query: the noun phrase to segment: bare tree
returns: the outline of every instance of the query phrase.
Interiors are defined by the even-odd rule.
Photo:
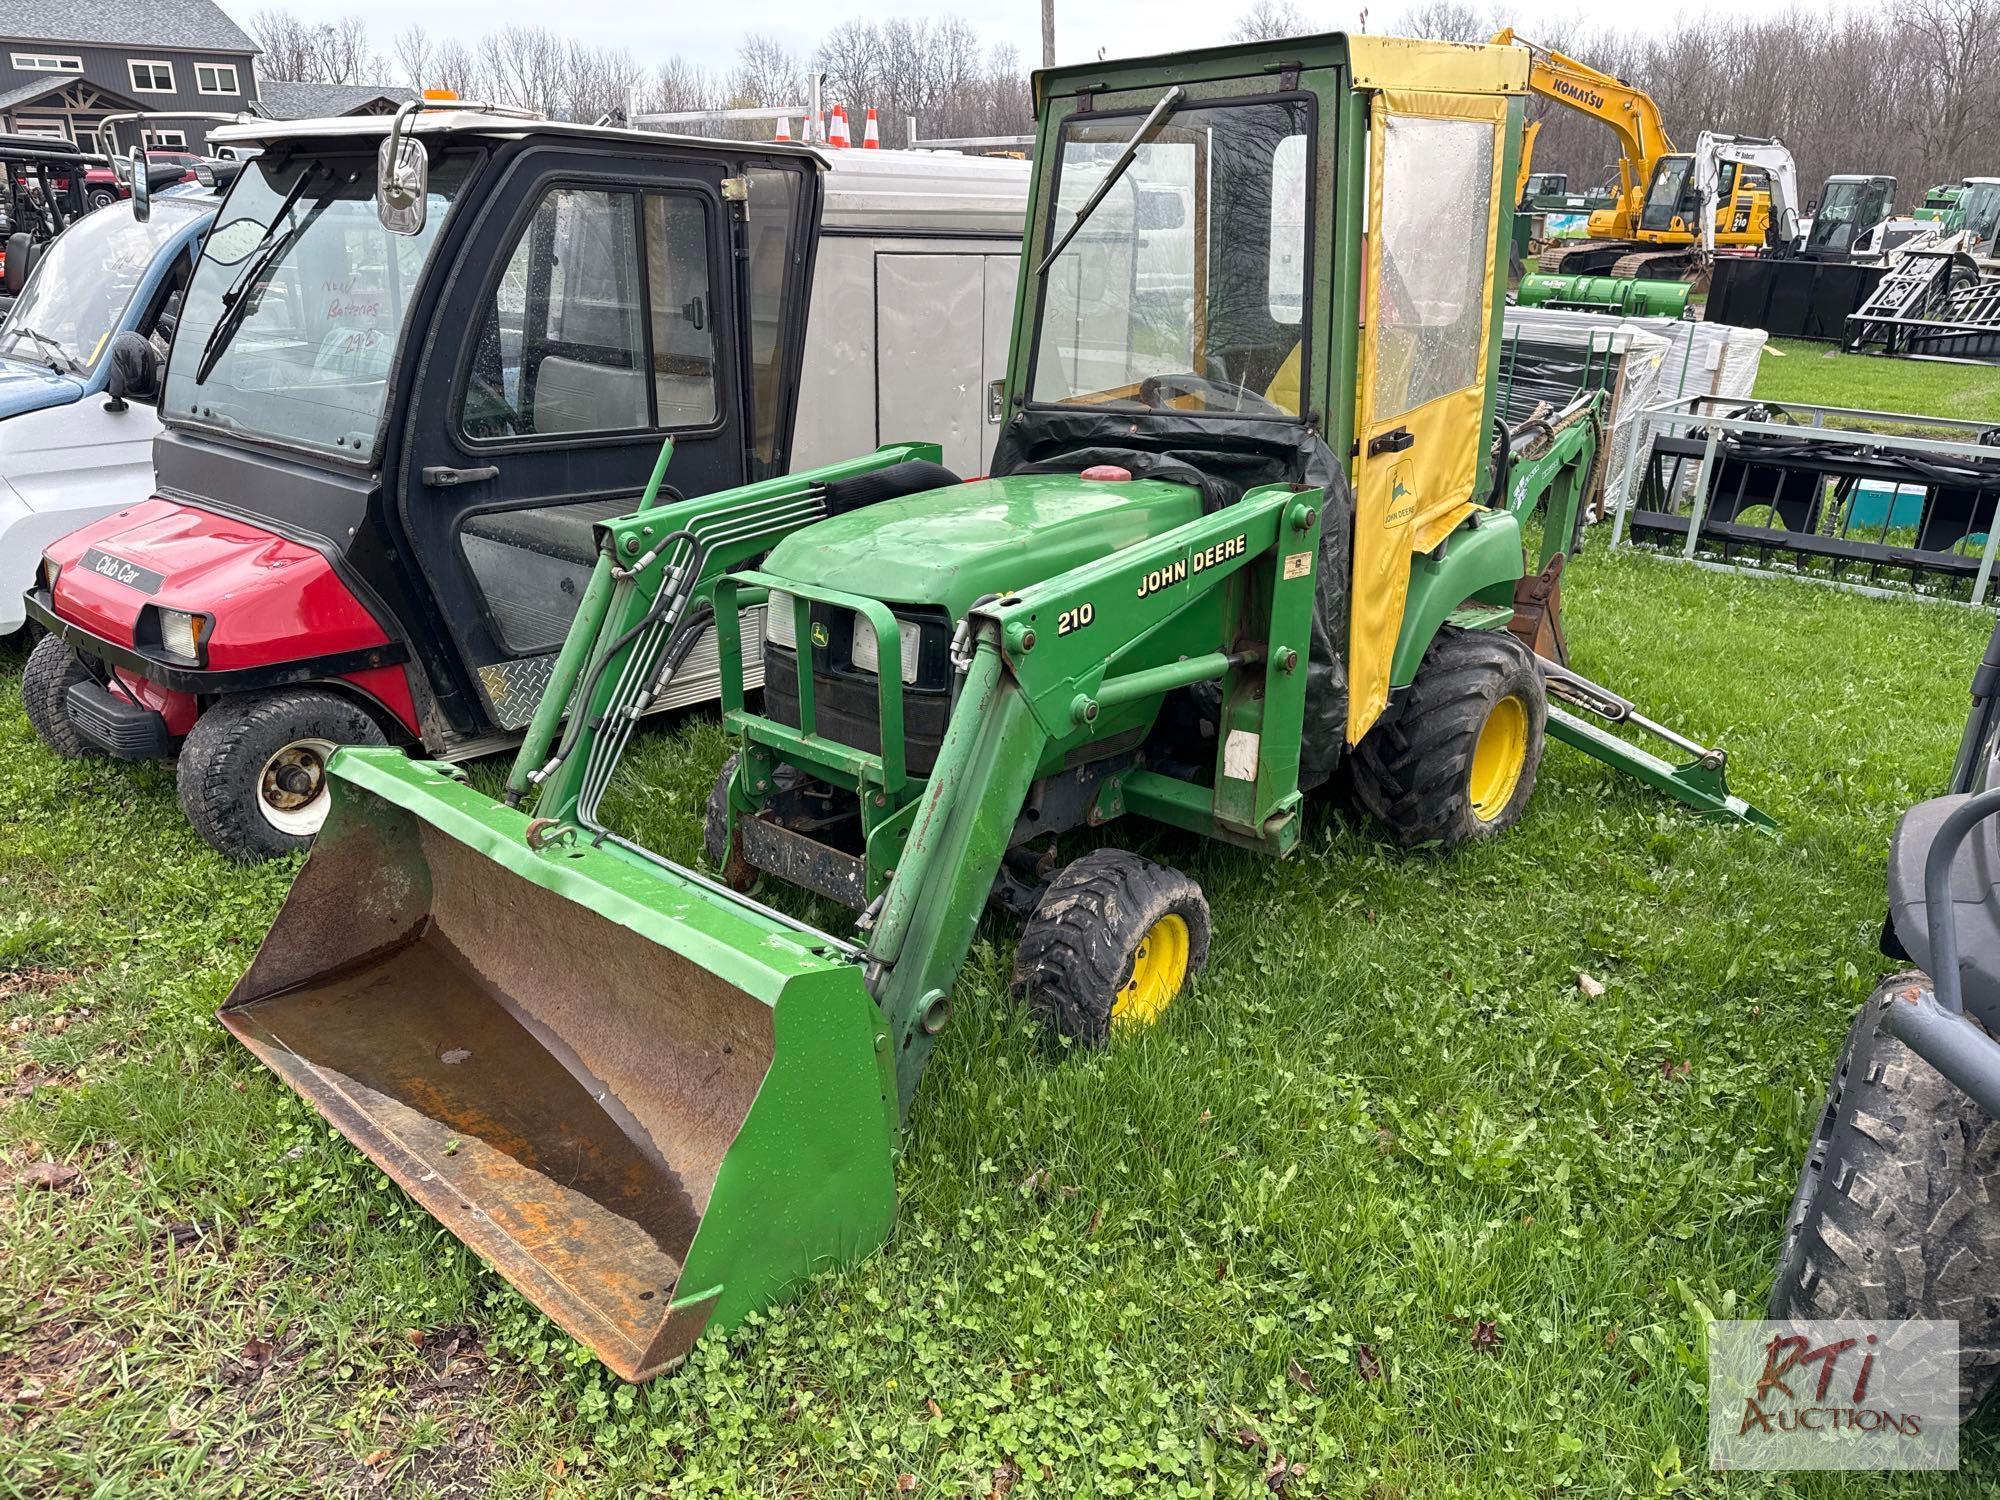
[[[1292,0],[1253,0],[1252,4],[1237,21],[1229,33],[1231,42],[1244,43],[1311,34],[1316,28]]]
[[[1470,43],[1485,41],[1498,29],[1498,25],[1489,14],[1462,0],[1425,0],[1420,4],[1405,10],[1390,29],[1393,34],[1439,40]]]
[[[366,83],[381,66],[374,54],[365,22],[356,14],[325,21],[307,21],[283,9],[266,9],[251,20],[251,29],[263,49],[257,71],[266,78],[284,81],[336,83]]]
[[[397,34],[393,44],[395,57],[403,72],[405,84],[420,91],[435,84],[436,80],[433,75],[436,49],[422,24],[412,24]]]

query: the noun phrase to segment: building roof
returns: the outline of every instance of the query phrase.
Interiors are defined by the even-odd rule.
[[[261,51],[256,42],[222,11],[213,0],[148,0],[144,6],[92,3],[81,0],[8,0],[0,16],[0,38],[146,49],[178,49],[249,53]]]
[[[392,85],[336,84],[261,79],[258,88],[258,106],[261,113],[272,119],[290,120],[343,116],[377,103],[393,106],[420,97],[413,89]]]
[[[12,88],[0,92],[0,112],[62,89],[80,80],[81,73],[66,72],[39,75]]]

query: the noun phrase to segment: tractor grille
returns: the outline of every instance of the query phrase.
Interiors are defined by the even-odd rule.
[[[813,675],[817,731],[834,741],[871,754],[881,753],[877,681],[871,673],[817,671]],[[949,692],[908,687],[904,691],[906,766],[911,775],[926,776],[934,768],[949,714]],[[764,651],[764,709],[768,718],[791,727],[798,727],[797,659],[794,651],[767,642]]]

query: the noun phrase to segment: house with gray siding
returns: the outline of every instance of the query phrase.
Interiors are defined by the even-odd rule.
[[[145,124],[145,140],[151,145],[205,147],[208,123],[198,116],[251,111],[258,102],[257,43],[211,0],[146,0],[137,4],[106,3],[102,0],[0,0],[0,132],[67,137],[92,152],[108,148],[99,128],[105,116],[142,110],[169,116]],[[126,151],[138,142],[130,125],[121,130],[115,146]]]

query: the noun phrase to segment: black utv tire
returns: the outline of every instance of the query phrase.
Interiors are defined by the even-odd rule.
[[[1210,909],[1197,883],[1181,873],[1127,851],[1099,848],[1070,863],[1051,881],[1025,925],[1017,947],[1012,987],[1038,1022],[1086,1047],[1102,1047],[1109,1041],[1114,1021],[1149,1024],[1206,963],[1211,935]]]
[[[58,756],[74,759],[97,754],[97,749],[77,732],[66,705],[69,686],[92,679],[74,650],[56,635],[46,635],[33,647],[23,671],[22,686],[23,704],[31,726],[42,743]]]
[[[1878,1023],[1900,989],[1929,981],[1915,972],[1886,981],[1857,1018],[1828,1089],[1827,1103],[1801,1173],[1769,1303],[1770,1318],[1956,1319],[1959,1326],[1961,1412],[1969,1417],[2000,1378],[2000,1124]]]
[[[1445,849],[1496,834],[1517,822],[1530,798],[1544,748],[1547,705],[1543,680],[1527,647],[1505,631],[1471,631],[1449,626],[1441,628],[1421,663],[1400,715],[1369,730],[1353,756],[1357,799],[1401,847],[1435,845]],[[1489,728],[1504,731],[1509,743],[1502,774],[1485,786],[1475,785],[1482,762],[1477,753]]]
[[[181,807],[198,833],[215,849],[239,863],[254,863],[308,848],[325,815],[324,763],[334,747],[386,744],[381,726],[360,706],[328,690],[298,689],[226,698],[203,713],[184,740],[178,759],[176,782]],[[301,779],[301,787],[286,785],[287,775]]]

